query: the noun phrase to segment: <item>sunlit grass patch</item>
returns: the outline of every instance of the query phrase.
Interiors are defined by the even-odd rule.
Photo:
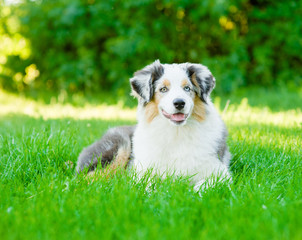
[[[230,104],[223,112],[223,118],[227,123],[232,124],[251,124],[255,123],[273,125],[277,126],[290,127],[294,127],[301,126],[302,122],[302,113],[301,109],[297,109],[285,110],[277,112],[274,112],[267,107],[253,107],[249,105],[247,98],[243,98],[240,104]],[[216,98],[216,106],[220,106],[219,99],[220,98]]]
[[[51,104],[46,104],[41,101],[37,101],[13,94],[8,93],[0,90],[0,102],[1,106],[0,111],[0,116],[3,116],[11,114],[22,114],[30,117],[48,119],[68,118],[79,119],[93,119],[91,118],[106,120],[122,119],[127,120],[134,120],[136,116],[134,109],[124,107],[120,104],[114,105],[108,105],[104,104],[94,105],[87,103],[82,106],[74,106],[69,103],[60,103],[56,101]]]

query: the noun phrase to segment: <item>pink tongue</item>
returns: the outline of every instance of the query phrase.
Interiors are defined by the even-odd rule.
[[[176,113],[178,114],[172,114],[171,116],[171,120],[176,121],[184,121],[185,119],[185,114],[181,113]]]

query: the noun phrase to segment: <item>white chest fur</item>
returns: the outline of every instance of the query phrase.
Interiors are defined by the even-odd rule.
[[[138,172],[143,173],[152,168],[155,173],[162,175],[174,173],[178,175],[187,175],[192,176],[192,183],[194,184],[210,176],[219,172],[227,174],[227,166],[222,163],[218,158],[217,151],[219,141],[222,136],[223,122],[213,108],[204,122],[199,122],[190,118],[185,126],[174,126],[165,119],[160,116],[156,117],[150,124],[144,121],[143,117],[140,119],[133,137],[133,153],[134,155],[133,166]]]

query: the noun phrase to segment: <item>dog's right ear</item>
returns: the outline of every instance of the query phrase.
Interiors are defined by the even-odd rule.
[[[161,64],[159,60],[156,60],[156,61],[140,70],[134,73],[134,75],[130,80],[130,82],[132,90],[131,94],[144,102],[145,104],[149,102],[150,102],[153,97],[154,93],[154,82],[160,78],[163,74],[164,72],[164,68],[162,64]]]

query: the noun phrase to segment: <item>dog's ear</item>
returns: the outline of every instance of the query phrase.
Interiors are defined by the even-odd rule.
[[[156,61],[140,70],[134,73],[134,76],[130,79],[131,89],[132,87],[132,92],[131,94],[139,99],[143,100],[144,103],[148,103],[153,97],[154,93],[154,85],[155,81],[159,79],[163,74],[164,72],[164,68],[162,64],[161,64],[159,60],[156,60]]]
[[[200,64],[198,64],[186,63],[186,70],[189,77],[193,84],[196,88],[196,91],[198,95],[203,102],[207,103],[207,101],[211,92],[215,86],[216,81],[212,74],[207,67]]]

